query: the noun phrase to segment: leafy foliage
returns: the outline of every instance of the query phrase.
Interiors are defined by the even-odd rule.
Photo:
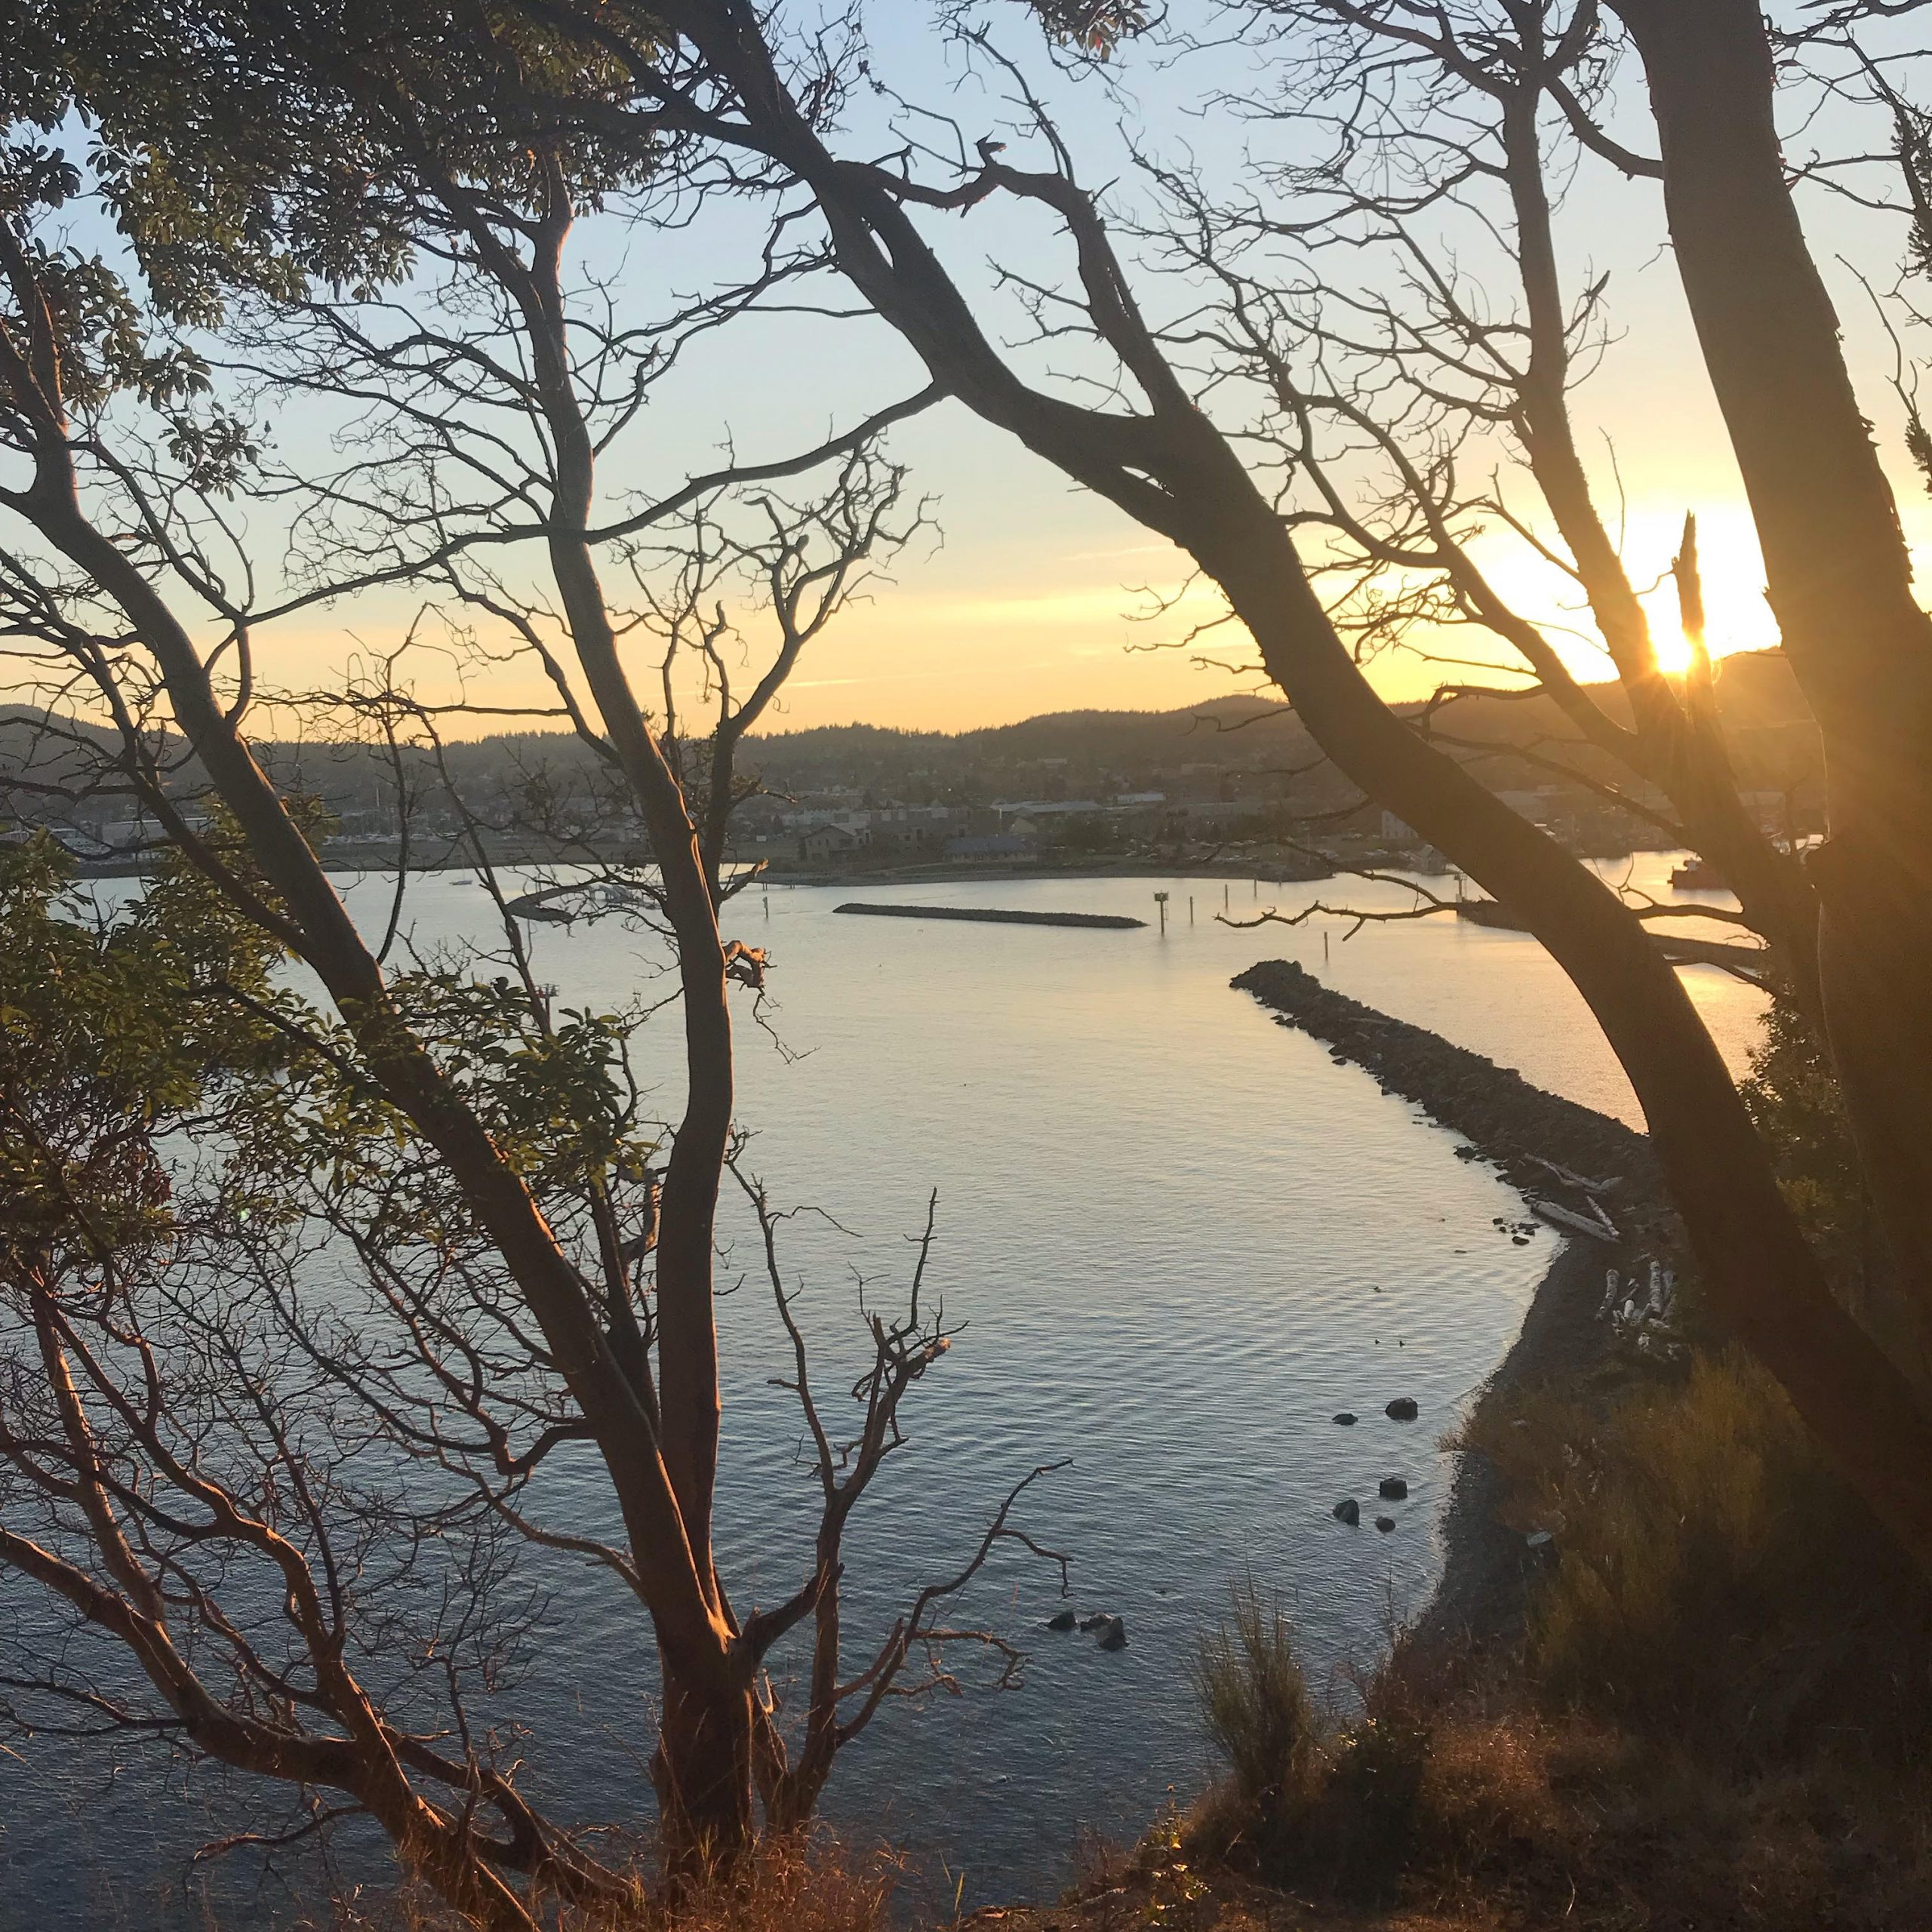
[[[526,989],[505,976],[482,981],[458,973],[424,973],[399,978],[392,983],[398,1008],[449,1073],[513,1165],[541,1191],[641,1175],[651,1150],[635,1137],[631,1099],[623,1080],[623,1051],[630,1024],[621,1014],[566,1008],[552,1023],[543,1023]]]
[[[121,1251],[165,1238],[171,1189],[156,1143],[166,1134],[193,1134],[205,1121],[217,1085],[245,1063],[265,1069],[280,1057],[278,1048],[213,995],[222,981],[260,986],[267,971],[269,943],[237,915],[214,924],[192,894],[164,886],[134,916],[112,924],[94,917],[72,891],[69,864],[52,841],[41,837],[0,851],[0,1200],[5,1272],[113,1264]]]
[[[0,279],[0,324],[16,341],[32,341],[36,319],[22,312],[25,282],[45,308],[65,407],[82,418],[97,418],[118,395],[131,395],[156,414],[158,439],[189,489],[212,496],[231,493],[260,458],[259,430],[221,405],[192,334],[223,325],[238,299],[285,313],[324,290],[366,300],[406,280],[458,205],[474,202],[515,219],[534,216],[555,181],[582,208],[654,174],[659,147],[646,129],[618,140],[584,131],[577,111],[624,103],[626,78],[577,38],[535,26],[521,9],[432,5],[399,8],[355,0],[294,10],[195,0],[63,0],[8,20],[0,68],[0,208],[26,271]],[[125,246],[103,248],[46,231],[75,202],[97,204]],[[23,448],[34,431],[0,419]]]
[[[1770,1151],[1781,1188],[1810,1240],[1842,1278],[1858,1266],[1865,1247],[1870,1214],[1852,1133],[1829,1057],[1809,1024],[1791,1002],[1777,998],[1767,1010],[1762,1039],[1750,1054],[1750,1073],[1740,1088],[1755,1125]]]
[[[298,1220],[309,1190],[372,1240],[466,1241],[470,1218],[438,1162],[424,1158],[404,1119],[359,1076],[349,1038],[277,978],[275,943],[177,855],[128,911],[108,917],[74,889],[69,862],[51,841],[38,837],[0,851],[0,1178],[8,1271],[39,1253],[51,1268],[112,1266],[122,1251],[165,1240],[173,1192],[165,1143],[217,1155],[229,1209],[259,1223]],[[396,1001],[514,1165],[560,1213],[559,1195],[644,1177],[655,1141],[639,1129],[624,1055],[632,1023],[621,1014],[568,1011],[552,1021],[521,984],[448,969],[398,977]],[[239,847],[228,855],[246,876]]]
[[[65,131],[84,116],[90,170],[140,268],[156,309],[177,323],[212,327],[236,291],[295,301],[312,285],[369,289],[395,283],[411,272],[419,242],[417,189],[426,166],[494,201],[527,208],[540,194],[544,166],[555,164],[580,201],[650,175],[655,143],[638,129],[620,143],[561,122],[562,108],[623,101],[627,78],[615,63],[521,8],[340,0],[297,9],[260,7],[248,0],[63,0],[32,11],[0,72],[5,110],[14,124]],[[636,45],[652,44],[648,20],[628,23]]]

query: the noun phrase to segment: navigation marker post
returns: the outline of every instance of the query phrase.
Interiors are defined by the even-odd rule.
[[[1164,937],[1165,932],[1167,915],[1166,909],[1170,894],[1166,891],[1155,891],[1153,896],[1158,908],[1160,931]]]

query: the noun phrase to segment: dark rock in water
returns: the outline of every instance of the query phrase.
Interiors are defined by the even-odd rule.
[[[1123,1620],[1116,1616],[1108,1618],[1099,1631],[1097,1638],[1097,1647],[1105,1651],[1116,1651],[1126,1647],[1128,1641]]]
[[[1332,1512],[1336,1520],[1351,1527],[1358,1524],[1360,1519],[1359,1504],[1353,1498],[1346,1498],[1336,1504]]]
[[[1395,1477],[1387,1477],[1380,1481],[1377,1494],[1384,1500],[1406,1500],[1409,1489],[1404,1479]]]
[[[1342,1426],[1353,1426],[1357,1423],[1358,1417],[1351,1412],[1343,1411],[1334,1415],[1333,1420],[1336,1424]]]
[[[1395,1398],[1386,1405],[1385,1414],[1391,1419],[1400,1421],[1412,1421],[1417,1419],[1419,1413],[1417,1402],[1413,1398],[1404,1397]]]
[[[1109,1613],[1096,1613],[1079,1620],[1078,1627],[1083,1632],[1091,1632],[1100,1630],[1109,1623],[1117,1620]]]
[[[1391,1532],[1396,1527],[1395,1520],[1386,1515],[1379,1515],[1374,1520],[1374,1527],[1380,1532],[1385,1534]]]
[[[1070,1609],[1062,1609],[1047,1620],[1044,1627],[1050,1631],[1059,1632],[1069,1632],[1075,1629],[1076,1620],[1075,1613]]]

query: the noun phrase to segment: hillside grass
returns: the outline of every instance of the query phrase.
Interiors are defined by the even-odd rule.
[[[546,1932],[880,1932],[906,1919],[894,1909],[904,1873],[901,1863],[884,1848],[860,1854],[821,1823],[795,1837],[768,1838],[731,1878],[672,1895],[641,1869],[634,1894],[621,1907],[575,1910],[549,1897],[532,1901],[531,1910]],[[283,1911],[273,1921],[288,1932],[466,1932],[470,1924],[420,1885],[405,1881],[392,1887],[335,1886],[318,1906]],[[205,1903],[196,1921],[208,1932],[227,1932],[234,1921],[212,1903]],[[122,1912],[100,1921],[115,1932],[146,1932],[152,1921]],[[251,1909],[242,1922],[260,1922]]]

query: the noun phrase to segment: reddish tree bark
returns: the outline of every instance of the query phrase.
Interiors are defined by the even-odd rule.
[[[1022,174],[983,149],[983,165],[959,187],[936,190],[880,167],[836,158],[789,92],[746,0],[675,0],[656,10],[728,82],[743,120],[691,110],[690,131],[739,143],[789,168],[813,193],[827,221],[839,266],[880,315],[898,330],[942,387],[1044,459],[1181,546],[1223,590],[1260,646],[1266,668],[1337,768],[1517,911],[1578,986],[1633,1083],[1719,1314],[1780,1381],[1821,1442],[1881,1509],[1905,1546],[1932,1570],[1932,1489],[1919,1475],[1932,1448],[1932,1418],[1906,1379],[1838,1303],[1784,1203],[1733,1084],[1673,973],[1646,942],[1638,924],[1591,873],[1401,721],[1375,694],[1322,610],[1286,531],[1227,440],[1196,406],[1146,323],[1093,204],[1066,174]],[[909,214],[909,205],[961,211],[998,193],[1043,203],[1063,221],[1075,253],[1087,320],[1146,401],[1143,410],[1086,408],[1030,386],[1008,365]],[[589,39],[649,75],[655,52],[585,15],[574,16]]]
[[[1804,238],[1777,136],[1773,54],[1756,0],[1612,0],[1642,55],[1660,138],[1666,205],[1682,285],[1750,503],[1785,649],[1819,725],[1828,762],[1830,836],[1811,864],[1821,903],[1819,970],[1830,1039],[1866,1168],[1908,1290],[1923,1307],[1932,1300],[1932,621],[1917,602],[1895,500],[1848,374],[1833,306]]]

